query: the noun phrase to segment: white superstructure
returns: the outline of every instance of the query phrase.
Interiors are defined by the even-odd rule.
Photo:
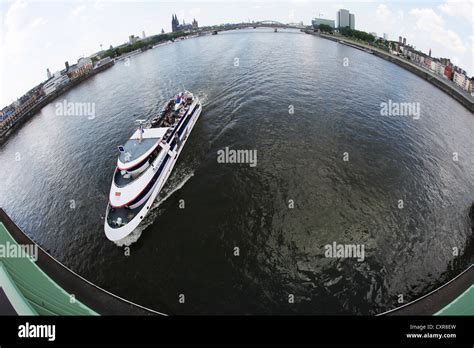
[[[112,241],[117,241],[124,238],[134,231],[149,211],[154,201],[166,182],[189,135],[201,112],[202,108],[198,98],[191,93],[186,91],[169,100],[159,116],[146,123],[140,122],[139,127],[133,134],[124,146],[119,147],[120,153],[111,186],[104,228],[107,238]]]
[[[46,96],[54,92],[57,88],[69,83],[70,80],[67,74],[61,75],[58,71],[52,78],[43,85],[43,90]]]

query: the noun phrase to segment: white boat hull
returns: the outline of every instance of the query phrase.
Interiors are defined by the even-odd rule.
[[[107,221],[107,217],[111,208],[110,203],[107,207],[106,214],[106,220],[104,226],[105,233],[107,238],[112,241],[118,241],[128,236],[138,227],[150,210],[155,200],[167,181],[182,150],[195,124],[199,117],[202,110],[202,106],[198,100],[196,101],[199,106],[191,117],[188,123],[180,136],[181,144],[175,151],[167,153],[173,155],[164,166],[160,174],[158,179],[151,190],[146,202],[140,211],[136,214],[134,218],[124,225],[119,227],[111,227]]]

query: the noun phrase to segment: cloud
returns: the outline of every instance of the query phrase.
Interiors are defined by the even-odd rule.
[[[404,19],[404,14],[403,10],[400,10],[396,11],[396,13],[391,10],[388,6],[384,4],[379,4],[381,5],[378,5],[375,12],[375,16],[376,20],[377,20],[385,25],[389,24],[393,26],[393,25],[397,24],[399,25],[403,23]]]
[[[296,10],[292,9],[289,11],[288,18],[289,20],[293,22],[295,21],[295,11]]]
[[[384,22],[392,18],[392,14],[388,7],[384,4],[381,4],[377,7],[376,12],[376,19],[377,19]]]
[[[97,9],[102,9],[105,5],[105,0],[96,0],[94,4],[94,8]]]
[[[35,19],[31,22],[31,27],[37,27],[43,25],[47,23],[47,20],[42,17],[39,17]]]
[[[80,5],[73,9],[72,14],[74,16],[78,16],[87,8],[83,5]]]
[[[10,7],[7,12],[5,16],[5,26],[9,28],[10,29],[17,29],[21,27],[22,21],[21,23],[21,18],[25,16],[24,15],[23,13],[27,5],[26,1],[20,0],[16,0]]]
[[[31,88],[28,80],[15,78],[14,68],[20,62],[25,62],[27,57],[32,57],[31,47],[34,42],[34,35],[40,26],[47,22],[44,18],[38,17],[32,20],[28,16],[29,7],[27,2],[22,0],[17,0],[10,5],[6,11],[3,19],[0,46],[0,76],[2,76],[1,82],[0,93],[1,102],[5,103],[13,101],[16,97],[19,89],[25,91]],[[23,73],[30,74],[34,64],[28,64],[23,66]],[[8,88],[5,88],[8,80]]]
[[[398,18],[399,21],[403,22],[404,20],[404,14],[403,10],[398,10],[397,14]]]
[[[447,49],[455,53],[462,54],[466,51],[466,47],[457,33],[444,27],[445,23],[442,17],[434,12],[434,10],[430,8],[414,8],[409,13],[416,18],[416,28],[418,31],[427,33],[432,40],[442,45]]]
[[[22,52],[26,51],[27,44],[26,42],[30,36],[30,29],[40,23],[36,20],[31,22],[27,21],[27,17],[26,13],[27,7],[27,3],[22,0],[16,0],[7,11],[5,16],[3,36],[2,46],[0,51],[4,53],[7,52],[9,57],[10,56],[14,57]],[[29,26],[24,24],[30,22]]]
[[[199,16],[201,13],[201,8],[192,8],[190,9],[189,9],[188,13],[190,18],[194,18],[199,17]]]
[[[472,23],[473,19],[474,2],[466,0],[447,0],[444,4],[439,5],[438,8],[444,13],[448,15],[465,19]]]

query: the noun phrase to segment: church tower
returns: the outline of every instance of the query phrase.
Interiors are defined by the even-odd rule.
[[[176,32],[178,31],[179,23],[178,19],[177,18],[176,14],[175,14],[173,15],[172,16],[172,32]]]

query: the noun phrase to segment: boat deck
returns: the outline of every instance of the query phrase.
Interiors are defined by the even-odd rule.
[[[134,209],[126,208],[125,207],[121,208],[113,208],[111,207],[109,211],[107,216],[108,220],[110,226],[113,226],[112,221],[116,221],[118,219],[116,218],[121,218],[123,224],[126,224],[132,220],[140,211],[143,207],[143,206],[146,202]]]
[[[125,151],[120,153],[119,160],[123,163],[130,162],[144,155],[150,148],[156,144],[159,139],[153,138],[145,138],[140,141],[137,139],[130,139],[125,143],[124,148]]]
[[[137,177],[131,177],[126,178],[122,175],[118,169],[117,169],[114,174],[114,182],[117,186],[118,187],[123,187],[130,183],[134,181]],[[139,174],[140,175],[143,173]]]

